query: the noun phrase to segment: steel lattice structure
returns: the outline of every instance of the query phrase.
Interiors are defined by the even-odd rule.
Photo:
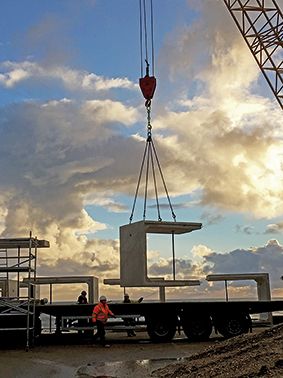
[[[283,17],[282,12],[274,0],[223,0],[227,7],[253,55],[256,59],[257,63],[266,79],[282,109],[283,109]]]

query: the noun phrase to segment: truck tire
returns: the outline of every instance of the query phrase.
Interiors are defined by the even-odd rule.
[[[210,336],[212,331],[212,322],[209,316],[189,317],[191,316],[183,316],[183,317],[181,321],[184,333],[190,341],[203,341],[208,340]]]
[[[224,318],[223,316],[221,319],[216,319],[216,330],[222,335],[226,338],[229,338],[237,336],[246,333],[248,333],[251,328],[251,319],[249,315],[237,314],[231,315],[230,313],[230,316]]]
[[[152,341],[157,342],[166,342],[170,341],[174,338],[176,331],[176,329],[177,319],[173,317],[169,317],[165,318],[161,316],[160,317],[150,318],[146,318],[147,330],[149,336]]]

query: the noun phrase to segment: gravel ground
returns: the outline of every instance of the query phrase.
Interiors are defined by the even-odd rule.
[[[222,378],[226,377],[233,378],[276,377],[283,377],[283,324],[282,324],[255,334],[246,334],[227,340],[217,342],[210,346],[204,351],[189,357],[184,363],[173,364],[156,370],[152,373],[152,377],[175,378],[189,377],[192,378],[214,378],[212,377]]]

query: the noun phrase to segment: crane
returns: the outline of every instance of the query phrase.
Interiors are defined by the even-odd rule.
[[[243,37],[272,91],[282,110],[283,110],[283,16],[281,11],[275,0],[223,0]]]
[[[283,110],[283,17],[282,12],[275,0],[223,0],[234,21],[247,44],[258,65],[271,89],[282,110]],[[140,47],[141,69],[141,77],[139,81],[141,90],[146,101],[145,104],[147,112],[147,140],[142,162],[137,186],[131,215],[130,222],[132,221],[137,197],[143,172],[144,166],[146,166],[145,178],[146,176],[145,188],[143,217],[145,220],[146,214],[149,169],[151,165],[152,171],[158,216],[158,220],[161,221],[160,209],[155,171],[155,163],[158,169],[167,198],[173,219],[176,221],[176,216],[173,209],[167,189],[152,137],[151,112],[151,103],[156,87],[156,79],[154,75],[154,47],[153,24],[153,0],[139,0],[140,18]],[[143,78],[144,70],[144,62],[146,63],[145,75]],[[151,44],[151,58],[148,50]],[[152,75],[150,77],[150,65]]]

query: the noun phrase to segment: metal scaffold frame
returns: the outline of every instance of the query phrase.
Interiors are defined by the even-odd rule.
[[[2,296],[0,296],[0,332],[26,331],[26,349],[28,350],[34,341],[36,324],[35,313],[36,274],[37,260],[37,248],[49,247],[49,242],[44,240],[39,240],[35,237],[33,237],[31,232],[29,238],[0,239],[0,260],[0,281],[2,288]],[[25,279],[26,294],[22,296],[21,283],[24,277]],[[13,285],[14,290],[11,290],[11,285]]]
[[[283,17],[282,12],[274,0],[223,0],[255,59],[278,102],[283,110]]]

